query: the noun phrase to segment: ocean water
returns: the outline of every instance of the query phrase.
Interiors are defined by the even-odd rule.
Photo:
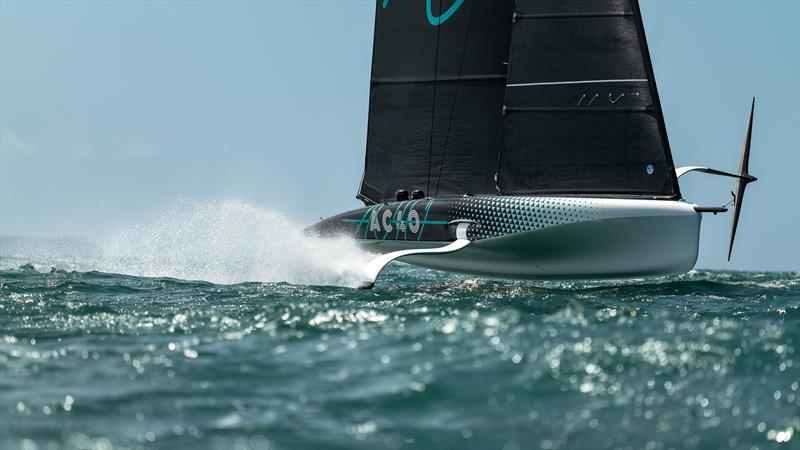
[[[461,449],[736,448],[800,448],[800,274],[696,271],[681,276],[611,282],[537,282],[493,280],[436,272],[398,263],[389,266],[373,291],[353,289],[365,256],[349,242],[307,240],[287,218],[236,201],[190,206],[96,241],[2,237],[0,241],[0,449],[144,448],[173,449],[372,449],[457,448]],[[266,224],[287,239],[272,243],[271,234],[253,235],[253,224]]]

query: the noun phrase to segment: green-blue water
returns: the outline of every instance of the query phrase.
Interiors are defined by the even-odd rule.
[[[231,285],[86,272],[38,272],[29,267],[0,271],[1,448],[723,448],[800,447],[800,279],[796,274],[703,272],[658,280],[585,284],[489,281],[395,265],[375,290],[251,283]]]
[[[271,283],[214,284],[203,282],[57,270],[40,272],[29,266],[0,271],[0,448],[243,448],[494,448],[800,448],[800,276],[789,273],[741,273],[700,271],[664,279],[596,283],[495,281],[438,273],[396,263],[373,291]]]

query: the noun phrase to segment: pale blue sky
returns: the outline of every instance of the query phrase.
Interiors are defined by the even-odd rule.
[[[365,140],[374,7],[373,0],[202,2],[0,2],[0,234],[33,236],[92,235],[129,224],[181,200],[243,199],[268,208],[282,209],[303,223],[360,206],[354,197],[362,171]],[[793,1],[642,1],[642,10],[676,165],[703,164],[730,171],[737,167],[750,96],[757,96],[751,170],[760,180],[749,188],[732,263],[725,263],[729,215],[704,217],[699,268],[800,270],[800,3]],[[694,173],[680,180],[686,199],[716,206],[729,201],[732,182]]]

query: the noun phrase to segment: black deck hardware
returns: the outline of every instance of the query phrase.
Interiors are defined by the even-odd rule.
[[[713,207],[694,206],[694,210],[699,213],[712,213],[715,215],[718,213],[723,213],[728,211],[728,208],[724,207],[725,206],[719,207]]]

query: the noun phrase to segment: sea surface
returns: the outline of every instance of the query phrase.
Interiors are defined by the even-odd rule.
[[[124,259],[117,248],[135,249],[142,236],[134,235],[88,250],[83,243],[3,237],[0,256],[0,449],[144,448],[149,449],[430,449],[585,449],[616,448],[647,449],[800,448],[800,274],[697,270],[681,276],[606,282],[539,282],[492,280],[426,270],[399,263],[391,264],[373,290],[355,290],[346,269],[308,275],[298,255],[280,254],[294,263],[257,270],[236,261],[202,263],[234,243],[227,240],[205,250],[186,249],[156,261],[133,251]],[[347,259],[349,244],[316,243],[310,252]],[[263,280],[244,282],[234,280],[241,273]],[[287,281],[268,279],[275,272]]]

